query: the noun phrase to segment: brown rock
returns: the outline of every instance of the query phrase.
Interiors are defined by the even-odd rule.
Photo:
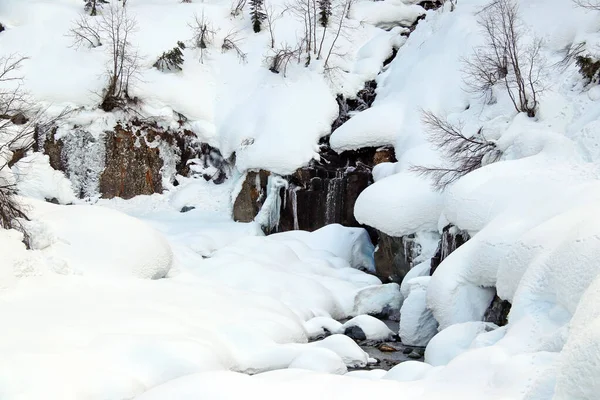
[[[125,199],[131,198],[137,195],[158,193],[162,192],[162,177],[160,173],[163,164],[158,148],[152,148],[148,146],[144,138],[137,138],[132,131],[117,125],[114,131],[107,133],[105,144],[106,166],[100,177],[99,187],[103,198],[121,197]]]
[[[398,349],[392,346],[385,343],[382,343],[378,348],[380,351],[385,352],[395,352],[399,351]]]
[[[251,171],[247,173],[241,190],[234,203],[233,212],[235,221],[242,222],[252,222],[258,213],[266,197],[266,190],[268,179],[270,172],[263,170],[257,172]]]
[[[393,147],[381,147],[383,148],[378,148],[375,153],[373,159],[373,165],[375,165],[386,162],[396,162],[397,160],[395,156],[395,151]]]

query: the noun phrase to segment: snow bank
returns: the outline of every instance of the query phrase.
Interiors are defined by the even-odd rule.
[[[46,226],[54,239],[51,244],[42,251],[48,256],[64,259],[73,271],[80,274],[104,277],[134,277],[148,279],[163,278],[171,268],[173,256],[168,242],[156,231],[140,220],[107,208],[88,206],[58,206],[34,203],[35,207],[32,215]]]
[[[345,227],[339,224],[329,224],[313,232],[297,231],[291,231],[270,235],[271,239],[287,242],[298,240],[304,243],[312,249],[326,251],[347,261],[351,267],[365,270],[371,272],[375,272],[374,257],[374,247],[367,232],[364,228],[357,228]]]

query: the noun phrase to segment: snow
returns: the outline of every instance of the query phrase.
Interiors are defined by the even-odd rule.
[[[355,216],[358,222],[366,225],[373,226],[391,236],[402,236],[421,231],[436,231],[438,218],[443,206],[441,195],[433,190],[428,182],[421,179],[414,173],[407,172],[397,174],[381,179],[365,189],[358,198],[355,205]],[[373,209],[381,211],[374,214]]]
[[[268,32],[252,33],[248,16],[231,17],[229,1],[181,3],[130,0],[128,7],[140,26],[133,39],[144,58],[140,80],[131,92],[143,100],[139,111],[166,126],[175,125],[174,111],[190,118],[184,126],[228,156],[236,153],[234,177],[222,185],[189,178],[160,195],[96,201],[97,183],[93,177],[103,169],[102,137],[123,115],[95,110],[106,57],[104,48],[74,50],[65,34],[83,5],[71,0],[6,0],[0,3],[0,19],[7,29],[0,34],[0,55],[23,51],[30,58],[23,64],[24,87],[42,107],[83,106],[56,132],[77,164],[67,165],[70,180],[50,169],[47,156],[29,154],[2,177],[14,182],[31,220],[22,222],[31,239],[27,250],[18,231],[0,229],[0,313],[3,317],[0,351],[0,398],[5,399],[229,399],[258,395],[262,398],[384,398],[396,393],[409,400],[460,399],[596,399],[600,361],[599,252],[598,85],[584,85],[575,65],[550,69],[536,119],[516,114],[503,88],[497,86],[492,104],[464,90],[461,59],[483,40],[475,21],[482,1],[460,0],[453,12],[448,1],[440,10],[425,11],[412,0],[357,1],[352,6],[329,69],[314,58],[309,67],[292,64],[285,73],[271,74],[263,63],[272,51]],[[264,236],[258,223],[238,224],[230,219],[235,180],[249,169],[266,169],[285,176],[318,156],[318,140],[328,133],[338,110],[335,95],[353,96],[369,79],[377,79],[377,97],[372,108],[358,113],[331,135],[331,146],[339,152],[367,146],[394,145],[398,162],[379,165],[373,171],[375,183],[361,193],[354,210],[358,221],[393,236],[415,235],[422,252],[401,285],[384,285],[372,275],[374,248],[365,229],[332,225],[313,232],[295,232]],[[427,143],[420,110],[429,110],[472,133],[481,130],[503,152],[500,160],[467,174],[442,191],[433,190],[428,179],[412,171],[413,165],[435,165],[446,160]],[[552,64],[560,61],[567,47],[585,41],[584,50],[596,55],[599,42],[597,13],[578,9],[564,0],[518,0],[528,41],[534,32],[544,39],[542,54]],[[402,301],[400,335],[405,343],[426,344],[425,363],[407,361],[389,371],[346,372],[349,367],[363,367],[374,360],[341,331],[355,323],[371,338],[386,338],[393,332],[369,315]],[[187,48],[182,72],[163,74],[150,67],[158,54],[191,37],[186,23],[202,11],[220,28],[207,52]],[[442,262],[429,278],[429,260],[440,232],[448,223],[469,232],[471,239]],[[295,43],[303,23],[289,14],[275,22],[276,46]],[[495,294],[512,304],[506,327],[481,321]],[[219,48],[229,29],[239,30],[246,63]],[[427,15],[406,40],[401,25],[409,26],[422,14]],[[165,166],[165,176],[174,174],[172,154]],[[274,215],[268,212],[258,221],[271,226]],[[387,67],[382,66],[394,48],[399,54]],[[271,5],[281,11],[286,2],[274,0]],[[308,344],[327,330],[333,335]],[[73,193],[89,196],[84,206]],[[44,203],[54,198],[66,206]],[[196,208],[180,214],[184,205]]]
[[[287,242],[301,241],[312,249],[326,251],[349,262],[351,267],[358,269],[363,269],[370,272],[375,272],[374,257],[374,247],[368,234],[364,228],[355,228],[345,227],[339,224],[330,224],[310,233],[303,231],[289,231],[271,235],[271,239]]]
[[[327,349],[335,353],[340,356],[345,364],[350,367],[365,367],[370,360],[367,353],[362,350],[353,340],[346,336],[341,334],[336,334],[327,337],[320,341],[314,342],[310,345],[314,347]]]
[[[432,369],[431,365],[424,362],[412,361],[405,361],[395,366],[386,373],[381,379],[392,380],[401,382],[418,380],[424,378],[428,372]]]
[[[314,348],[302,353],[292,361],[288,368],[296,368],[309,370],[319,372],[344,375],[347,371],[346,366],[341,357],[332,351],[325,348]]]
[[[36,204],[32,214],[39,222],[49,228],[43,234],[52,236],[51,243],[43,249],[47,256],[65,260],[71,270],[79,274],[114,278],[127,276],[148,279],[156,279],[164,277],[170,270],[173,260],[173,255],[169,244],[161,234],[143,222],[116,211],[105,208],[80,205],[64,206],[56,206],[48,204]],[[35,241],[43,240],[34,236]],[[92,231],[89,227],[95,227]]]
[[[304,326],[306,330],[307,334],[310,339],[313,339],[323,335],[325,335],[326,331],[330,333],[339,333],[343,324],[331,318],[327,317],[315,317],[305,322]]]
[[[393,333],[384,322],[374,317],[367,315],[359,315],[351,319],[343,324],[339,332],[343,332],[347,329],[355,326],[360,328],[365,334],[367,340],[373,340],[378,341],[387,340],[393,336]]]
[[[498,327],[495,324],[473,321],[460,324],[453,325],[441,331],[432,339],[427,346],[425,353],[425,362],[433,366],[438,366],[447,364],[459,355],[469,349],[475,339],[480,334],[490,331]]]
[[[376,285],[364,288],[357,292],[354,303],[353,315],[370,314],[376,314],[382,310],[386,310],[391,314],[396,314],[399,310],[402,299],[399,286],[395,283],[388,283],[390,284]]]
[[[73,203],[76,198],[72,188],[71,183],[63,174],[51,168],[49,164],[49,156],[38,153],[35,153],[25,157],[13,166],[12,171],[15,178],[18,191],[21,195],[34,198],[41,200],[48,200],[55,199],[61,204]]]
[[[429,282],[431,278],[426,276],[409,279],[403,292],[404,301],[400,311],[401,315],[399,331],[400,338],[404,344],[415,346],[425,346],[429,341],[437,332],[438,328],[438,324],[427,304],[427,290]],[[405,276],[403,283],[407,280]]]

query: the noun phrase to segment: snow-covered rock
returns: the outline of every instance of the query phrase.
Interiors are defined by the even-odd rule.
[[[377,285],[364,288],[357,292],[354,303],[353,315],[360,315],[365,314],[374,315],[383,313],[390,317],[398,315],[401,303],[401,295],[399,285],[395,283],[389,283],[391,284]]]
[[[431,277],[427,276],[411,278],[403,287],[406,289],[403,292],[404,301],[402,305],[399,335],[404,344],[415,346],[426,346],[429,341],[435,336],[438,330],[438,324],[431,311],[427,306],[427,289]]]
[[[381,341],[390,339],[394,334],[383,321],[369,315],[358,315],[343,324],[339,331],[342,333],[351,328],[356,327],[360,328],[366,337],[367,340]]]
[[[497,328],[494,324],[474,321],[453,325],[441,331],[435,336],[431,340],[427,346],[425,353],[425,362],[433,366],[445,365],[462,353],[468,350],[478,335],[491,331]]]
[[[35,203],[32,216],[47,226],[48,230],[40,233],[46,235],[51,234],[54,239],[52,244],[43,250],[47,256],[63,259],[75,273],[100,277],[132,277],[148,279],[156,279],[164,277],[169,271],[173,262],[173,255],[169,244],[162,235],[144,222],[117,211],[102,207],[77,205],[69,206],[59,206]],[[44,238],[33,238],[38,241]]]
[[[336,374],[344,374],[348,371],[346,365],[340,356],[331,350],[324,348],[312,348],[303,352],[290,363],[289,368],[294,368],[305,369],[318,372]]]

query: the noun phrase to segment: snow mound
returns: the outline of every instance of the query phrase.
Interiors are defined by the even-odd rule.
[[[309,370],[318,372],[344,375],[347,371],[346,365],[340,356],[331,350],[324,348],[313,348],[303,352],[290,363],[289,368],[296,368]]]
[[[331,318],[325,317],[315,317],[305,322],[304,325],[307,332],[308,338],[313,339],[325,335],[327,332],[332,333],[339,333],[342,326],[341,323]]]
[[[345,151],[356,150],[365,147],[377,147],[394,144],[399,133],[399,125],[397,120],[389,118],[393,106],[382,106],[370,108],[355,115],[349,120],[333,132],[330,138],[330,144],[332,149],[339,153]]]
[[[146,279],[156,279],[164,277],[170,270],[173,260],[173,256],[170,246],[163,236],[145,223],[127,215],[107,208],[95,206],[56,206],[40,204],[35,207],[33,216],[49,227],[50,231],[55,238],[54,243],[43,251],[49,256],[64,259],[76,273],[105,277],[134,277]]]
[[[433,337],[427,346],[425,353],[425,362],[433,366],[438,366],[445,365],[455,358],[469,349],[478,335],[498,328],[495,324],[489,323],[475,321],[453,325],[443,330]]]
[[[364,288],[357,292],[354,303],[353,315],[358,315],[367,314],[372,315],[380,313],[383,311],[389,315],[395,315],[399,310],[401,302],[401,295],[399,286],[395,283],[388,283],[390,284],[378,285]]]
[[[359,196],[356,202],[354,214],[358,222],[374,227],[391,236],[404,236],[420,231],[437,231],[437,224],[443,205],[441,196],[433,190],[428,182],[411,173],[400,173],[381,179],[365,189]]]
[[[328,337],[320,341],[314,342],[308,345],[313,347],[328,349],[340,356],[344,362],[349,367],[365,367],[369,361],[368,354],[361,349],[354,341],[345,335],[335,334]]]
[[[373,340],[377,341],[386,340],[392,337],[394,334],[383,321],[369,315],[360,315],[351,319],[343,324],[339,332],[343,332],[347,329],[355,326],[360,328],[365,334],[367,340]]]
[[[288,241],[289,239],[298,240],[302,242],[312,249],[327,251],[347,261],[351,267],[358,269],[363,269],[370,272],[375,272],[374,257],[374,248],[367,231],[363,228],[346,227],[339,224],[331,224],[323,227],[312,232],[300,231],[291,231],[270,235],[270,239]]]
[[[401,363],[395,366],[386,373],[382,378],[388,380],[394,380],[400,382],[413,381],[421,379],[425,377],[429,371],[433,368],[431,365],[424,362],[412,361],[409,360]]]
[[[65,204],[72,203],[76,198],[69,180],[65,177],[63,173],[55,170],[49,165],[49,156],[39,153],[34,153],[23,158],[13,166],[12,171],[15,177],[17,187],[19,194],[41,200],[50,200],[54,199],[61,204]]]

